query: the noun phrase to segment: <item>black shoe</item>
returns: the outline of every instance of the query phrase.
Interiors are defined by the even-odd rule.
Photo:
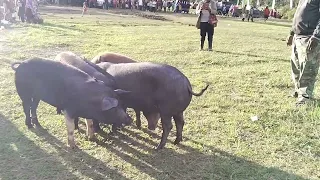
[[[296,102],[296,105],[297,107],[302,106],[312,101],[311,100],[309,97],[301,97],[297,99],[299,100]]]
[[[296,91],[294,92],[290,95],[290,97],[297,98],[298,98],[298,93]]]

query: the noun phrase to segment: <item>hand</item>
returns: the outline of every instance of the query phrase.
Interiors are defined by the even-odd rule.
[[[319,41],[317,38],[311,37],[308,42],[307,49],[307,51],[311,52],[315,50],[315,49],[318,45],[318,41]]]
[[[293,35],[289,35],[287,38],[287,46],[291,46],[293,41]]]

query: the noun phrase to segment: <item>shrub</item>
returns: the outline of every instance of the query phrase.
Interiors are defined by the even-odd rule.
[[[289,6],[285,6],[281,8],[280,7],[280,11],[283,16],[281,17],[284,19],[289,19],[289,20],[293,19],[296,9],[297,8],[290,9]]]

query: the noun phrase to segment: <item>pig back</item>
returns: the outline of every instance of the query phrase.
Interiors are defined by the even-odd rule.
[[[135,61],[131,58],[121,54],[108,52],[103,52],[105,53],[101,53],[94,57],[91,61],[92,62],[96,64],[103,62],[108,62],[116,64],[119,63],[133,63],[137,62]]]
[[[71,91],[72,93],[74,87],[72,83],[75,83],[75,81],[70,79],[74,77],[83,81],[87,81],[90,77],[83,72],[71,66],[66,65],[59,62],[54,61],[45,59],[38,58],[34,58],[25,61],[19,66],[16,72],[15,76],[15,80],[17,88],[19,95],[24,96],[30,96],[31,91],[32,89],[33,93],[31,94],[50,104],[56,107],[58,106],[61,107],[64,103],[64,101],[70,97],[68,94],[67,84],[70,83]]]
[[[114,79],[110,74],[106,73],[103,74],[91,66],[86,63],[81,57],[71,52],[62,52],[56,56],[55,60],[70,65],[79,69],[91,76],[101,81],[102,81],[108,86],[115,88],[116,84]]]
[[[191,96],[188,90],[189,81],[179,70],[171,66],[167,65],[152,63],[145,62],[141,63],[113,64],[108,64],[107,72],[114,76],[118,86],[122,89],[124,89],[132,92],[130,96],[132,101],[133,99],[142,106],[146,107],[147,106],[159,106],[159,104],[166,104],[166,106],[173,108],[171,109],[178,108],[184,110],[191,100]],[[98,65],[103,67],[103,63],[98,64]],[[134,105],[135,101],[134,103],[130,105]]]

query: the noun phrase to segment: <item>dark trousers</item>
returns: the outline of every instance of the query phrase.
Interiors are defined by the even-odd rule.
[[[249,14],[248,19],[249,22],[250,18],[253,23],[253,15]]]
[[[208,48],[211,49],[212,49],[213,37],[214,32],[214,28],[213,25],[207,22],[202,22],[200,23],[200,27],[201,43],[201,49],[203,49],[204,43],[206,36],[207,34],[208,36]]]
[[[25,7],[23,6],[21,7],[19,7],[18,14],[19,17],[22,22],[25,22]]]
[[[29,23],[32,23],[34,18],[34,17],[30,8],[26,8],[26,12],[25,13],[26,17],[26,21]]]

